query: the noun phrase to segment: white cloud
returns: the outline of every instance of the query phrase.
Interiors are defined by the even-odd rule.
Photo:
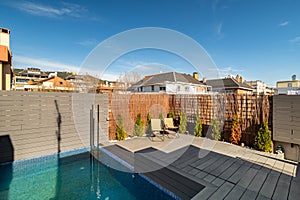
[[[216,27],[217,33],[218,35],[222,35],[222,30],[223,24],[221,21]]]
[[[104,73],[100,78],[100,79],[104,80],[113,81],[117,81],[115,80],[119,79],[120,75],[112,74],[108,73]]]
[[[76,66],[63,63],[55,61],[53,61],[45,59],[36,58],[32,58],[21,56],[15,55],[13,58],[13,67],[25,68],[28,67],[35,67],[42,68],[45,70],[50,70],[65,71],[65,70],[78,73],[80,72],[80,68]]]
[[[110,68],[117,69],[121,70],[121,72],[128,71],[133,71],[137,72],[142,75],[156,74],[157,73],[171,71],[175,71],[177,70],[167,65],[155,62],[134,61],[133,61],[132,61],[120,59],[118,60],[110,66]]]
[[[300,43],[300,36],[298,36],[294,38],[290,40],[288,40],[292,43]]]
[[[224,68],[219,68],[218,71],[220,76],[223,77],[227,76],[228,75],[233,75],[231,74],[235,75],[239,73],[245,71],[243,70],[237,69],[233,67],[226,67]]]
[[[120,74],[116,74],[108,72],[104,72],[105,73],[101,74],[103,72],[99,71],[90,69],[82,68],[80,68],[80,67],[68,64],[59,62],[60,61],[52,61],[47,59],[39,58],[33,58],[15,55],[13,59],[13,67],[16,68],[22,68],[35,67],[40,68],[45,71],[64,71],[75,72],[79,74],[89,74],[104,80],[115,81],[119,78]]]
[[[77,4],[67,3],[63,2],[60,7],[56,7],[47,5],[44,5],[39,3],[35,3],[27,1],[22,2],[10,4],[14,7],[22,11],[32,15],[50,17],[56,17],[69,16],[78,18],[83,17],[83,14],[87,13],[87,9]]]
[[[283,26],[281,27],[286,26],[289,24],[289,21],[285,21],[280,23],[279,22],[279,26]]]
[[[81,41],[75,43],[82,46],[90,47],[93,47],[97,45],[99,42],[97,40],[93,39],[88,39],[86,40]]]

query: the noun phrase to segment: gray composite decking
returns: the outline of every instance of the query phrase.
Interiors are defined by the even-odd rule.
[[[122,159],[134,166],[136,172],[140,172],[160,185],[173,193],[182,199],[295,199],[299,199],[300,195],[300,177],[300,171],[296,164],[288,161],[280,160],[275,157],[251,154],[247,160],[247,156],[233,157],[212,151],[208,152],[203,158],[198,158],[200,148],[190,145],[180,157],[169,165],[164,161],[175,157],[181,150],[176,150],[169,153],[162,152],[154,148],[148,148],[135,152],[131,152],[116,145],[105,147],[105,148]]]

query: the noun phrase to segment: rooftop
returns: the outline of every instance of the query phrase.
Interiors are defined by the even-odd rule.
[[[132,87],[137,87],[155,85],[161,85],[165,83],[166,82],[180,82],[193,84],[204,85],[204,84],[194,78],[193,76],[186,74],[175,72],[166,72],[168,73],[164,73],[146,76],[143,79],[132,85]]]
[[[214,79],[208,80],[206,81],[207,85],[208,85],[212,86],[213,90],[215,88],[234,89],[238,89],[253,90],[253,87],[244,82],[240,82],[236,80],[237,79],[230,77],[226,77],[228,78],[218,79]]]
[[[147,138],[136,138],[129,140],[119,142],[114,145],[105,147],[105,148],[132,165],[138,170],[144,170],[143,174],[178,196],[182,199],[270,199],[298,199],[300,192],[298,188],[300,187],[300,172],[296,162],[284,160],[281,155],[266,153],[222,142],[217,142],[204,138],[194,138],[191,141],[191,136],[185,135],[181,135],[179,139],[166,138],[164,142],[152,142]],[[157,170],[151,171],[152,168]],[[189,140],[189,145],[186,144]],[[140,164],[147,163],[147,165]]]

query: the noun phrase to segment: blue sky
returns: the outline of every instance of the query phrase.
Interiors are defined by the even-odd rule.
[[[290,79],[293,74],[300,76],[299,70],[300,60],[300,17],[299,13],[300,1],[282,0],[284,1],[266,0],[249,1],[243,0],[200,0],[178,1],[174,0],[160,1],[153,0],[101,1],[78,1],[14,1],[0,2],[0,26],[11,29],[11,48],[14,58],[13,67],[39,67],[45,70],[61,70],[78,71],[84,60],[97,44],[114,35],[130,29],[144,27],[162,27],[178,31],[196,40],[209,54],[219,70],[221,76],[228,74],[239,74],[248,80],[262,80],[271,86],[275,86],[276,81]],[[193,67],[183,59],[171,53],[157,50],[146,49],[129,53],[116,60],[106,72],[106,78],[114,79],[118,77],[122,72],[144,66],[153,69],[153,71],[143,70],[144,74],[149,73],[174,70],[187,73],[193,73]]]

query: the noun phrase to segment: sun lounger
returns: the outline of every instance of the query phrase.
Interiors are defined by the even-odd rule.
[[[156,136],[161,137],[162,141],[164,141],[164,130],[162,128],[161,124],[161,120],[159,119],[151,119],[151,129],[154,137]]]
[[[176,137],[179,137],[178,131],[178,127],[176,126],[174,126],[173,118],[164,118],[164,124],[165,128],[164,126],[166,132],[170,133],[174,133]]]

